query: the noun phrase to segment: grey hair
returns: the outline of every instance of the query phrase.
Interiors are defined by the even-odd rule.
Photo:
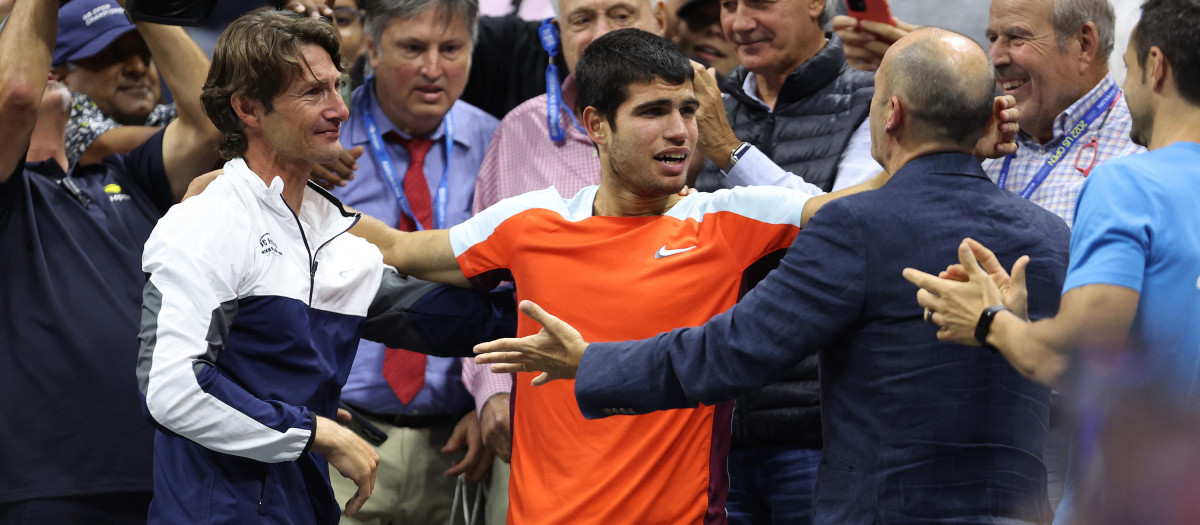
[[[396,19],[409,19],[417,16],[428,9],[437,8],[441,15],[441,23],[448,25],[459,19],[466,24],[472,44],[477,36],[478,0],[372,0],[367,3],[364,16],[364,32],[370,36],[378,49],[384,31],[390,22]]]
[[[556,18],[562,14],[560,11],[560,0],[549,0],[552,10]],[[654,16],[654,11],[659,0],[646,0],[647,4],[649,5],[650,9],[651,16]]]
[[[1097,59],[1102,63],[1107,63],[1114,46],[1114,12],[1112,6],[1108,0],[1054,0],[1053,12],[1051,20],[1055,30],[1057,41],[1060,47],[1065,46],[1072,36],[1087,22],[1093,22],[1097,29],[1098,44]]]

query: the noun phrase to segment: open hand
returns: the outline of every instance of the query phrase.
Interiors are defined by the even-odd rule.
[[[553,380],[574,378],[587,343],[573,327],[546,312],[531,301],[523,300],[519,306],[520,311],[543,326],[537,334],[520,338],[506,338],[475,346],[476,362],[490,364],[492,373],[509,373],[542,371],[530,384],[538,386]]]
[[[983,310],[990,306],[999,304],[1016,306],[1021,309],[1013,311],[1019,315],[1027,310],[1025,299],[1024,269],[1028,262],[1028,257],[1023,257],[1014,264],[1012,278],[1005,279],[1007,292],[1002,291],[989,271],[994,272],[999,265],[993,253],[972,239],[965,239],[960,245],[958,251],[961,266],[947,270],[952,274],[965,273],[966,280],[944,279],[910,268],[903,269],[903,277],[918,286],[917,302],[932,313],[929,320],[939,327],[937,339],[972,346],[980,345],[974,335],[976,325]],[[976,251],[985,256],[987,271],[976,257]],[[1011,305],[1005,302],[1006,294],[1010,301],[1022,303]]]

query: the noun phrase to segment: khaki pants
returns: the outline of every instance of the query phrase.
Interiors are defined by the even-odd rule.
[[[486,525],[505,525],[508,511],[508,493],[510,466],[499,458],[495,458],[486,495],[487,500],[484,515]]]
[[[372,418],[371,422],[387,433],[388,439],[375,450],[380,458],[376,481],[372,495],[354,517],[342,516],[341,524],[383,525],[398,524],[441,525],[448,524],[456,479],[443,477],[442,473],[456,460],[461,460],[464,454],[445,455],[439,452],[451,435],[457,420],[426,428],[400,428]],[[353,482],[342,476],[331,467],[330,472],[331,483],[339,505],[343,507],[358,489]],[[473,497],[475,490],[473,485],[469,492]]]

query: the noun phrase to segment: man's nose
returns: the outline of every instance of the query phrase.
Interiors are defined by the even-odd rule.
[[[431,80],[439,78],[443,75],[444,71],[443,59],[440,54],[440,50],[436,46],[432,46],[422,57],[422,65],[420,69],[421,74],[426,78]]]
[[[146,74],[150,66],[150,57],[139,54],[133,54],[122,63],[124,73],[129,76],[139,77]]]

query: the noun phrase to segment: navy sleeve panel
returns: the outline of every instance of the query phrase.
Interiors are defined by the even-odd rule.
[[[117,171],[124,174],[133,183],[139,186],[149,197],[160,213],[164,214],[175,202],[163,160],[163,140],[165,128],[150,137],[141,145],[131,151],[106,157],[103,162],[115,166]]]
[[[379,292],[371,306],[363,326],[363,338],[383,343],[393,348],[403,348],[440,357],[473,357],[473,347],[477,344],[499,338],[512,337],[516,330],[516,308],[511,286],[502,287],[488,293],[423,281],[385,269]]]
[[[641,341],[590,344],[582,359],[576,379],[576,398],[585,417],[604,417],[606,408],[632,409],[636,413],[730,401],[777,379],[806,357],[817,352],[841,334],[858,317],[865,294],[867,254],[859,219],[847,208],[836,202],[826,205],[799,235],[778,267],[736,305],[699,327],[679,329]]]

